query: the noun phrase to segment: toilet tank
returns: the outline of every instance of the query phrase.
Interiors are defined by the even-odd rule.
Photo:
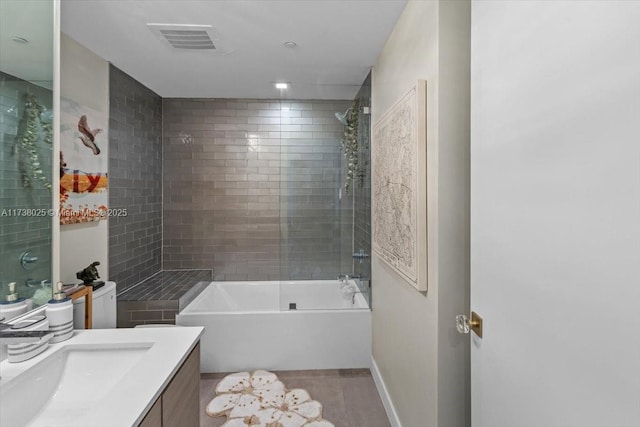
[[[116,328],[116,286],[115,282],[106,282],[104,286],[93,292],[92,307],[92,329],[101,329]],[[84,323],[85,297],[74,301],[74,329],[84,329]]]

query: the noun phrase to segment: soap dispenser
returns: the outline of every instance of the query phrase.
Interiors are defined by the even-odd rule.
[[[73,305],[71,300],[63,290],[63,282],[58,282],[54,285],[53,292],[53,298],[48,303],[46,311],[46,315],[49,320],[49,330],[55,334],[51,342],[55,343],[64,341],[72,337],[73,333]]]
[[[16,317],[25,313],[28,311],[28,306],[27,302],[24,298],[20,298],[16,290],[16,282],[12,282],[8,284],[9,291],[4,301],[0,301],[0,316],[10,319]]]

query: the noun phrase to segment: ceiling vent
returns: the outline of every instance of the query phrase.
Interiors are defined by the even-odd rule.
[[[148,23],[148,28],[169,46],[175,49],[194,51],[192,50],[206,50],[221,54],[225,54],[230,53],[230,49],[226,48],[222,39],[218,32],[211,25],[193,25],[171,24],[160,24]]]

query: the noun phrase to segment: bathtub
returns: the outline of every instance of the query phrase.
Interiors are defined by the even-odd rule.
[[[205,326],[205,331],[201,339],[201,372],[228,372],[260,369],[280,370],[368,368],[370,364],[371,344],[371,312],[363,295],[354,291],[358,289],[352,280],[347,287],[352,291],[347,293],[337,280],[312,280],[310,281],[212,282],[189,304],[176,317],[176,324],[186,326]]]

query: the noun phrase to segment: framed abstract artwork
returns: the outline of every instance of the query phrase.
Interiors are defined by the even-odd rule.
[[[108,203],[108,137],[107,133],[108,121],[108,116],[90,108],[82,106],[66,98],[61,98],[60,148],[60,225],[95,222],[107,219]]]

